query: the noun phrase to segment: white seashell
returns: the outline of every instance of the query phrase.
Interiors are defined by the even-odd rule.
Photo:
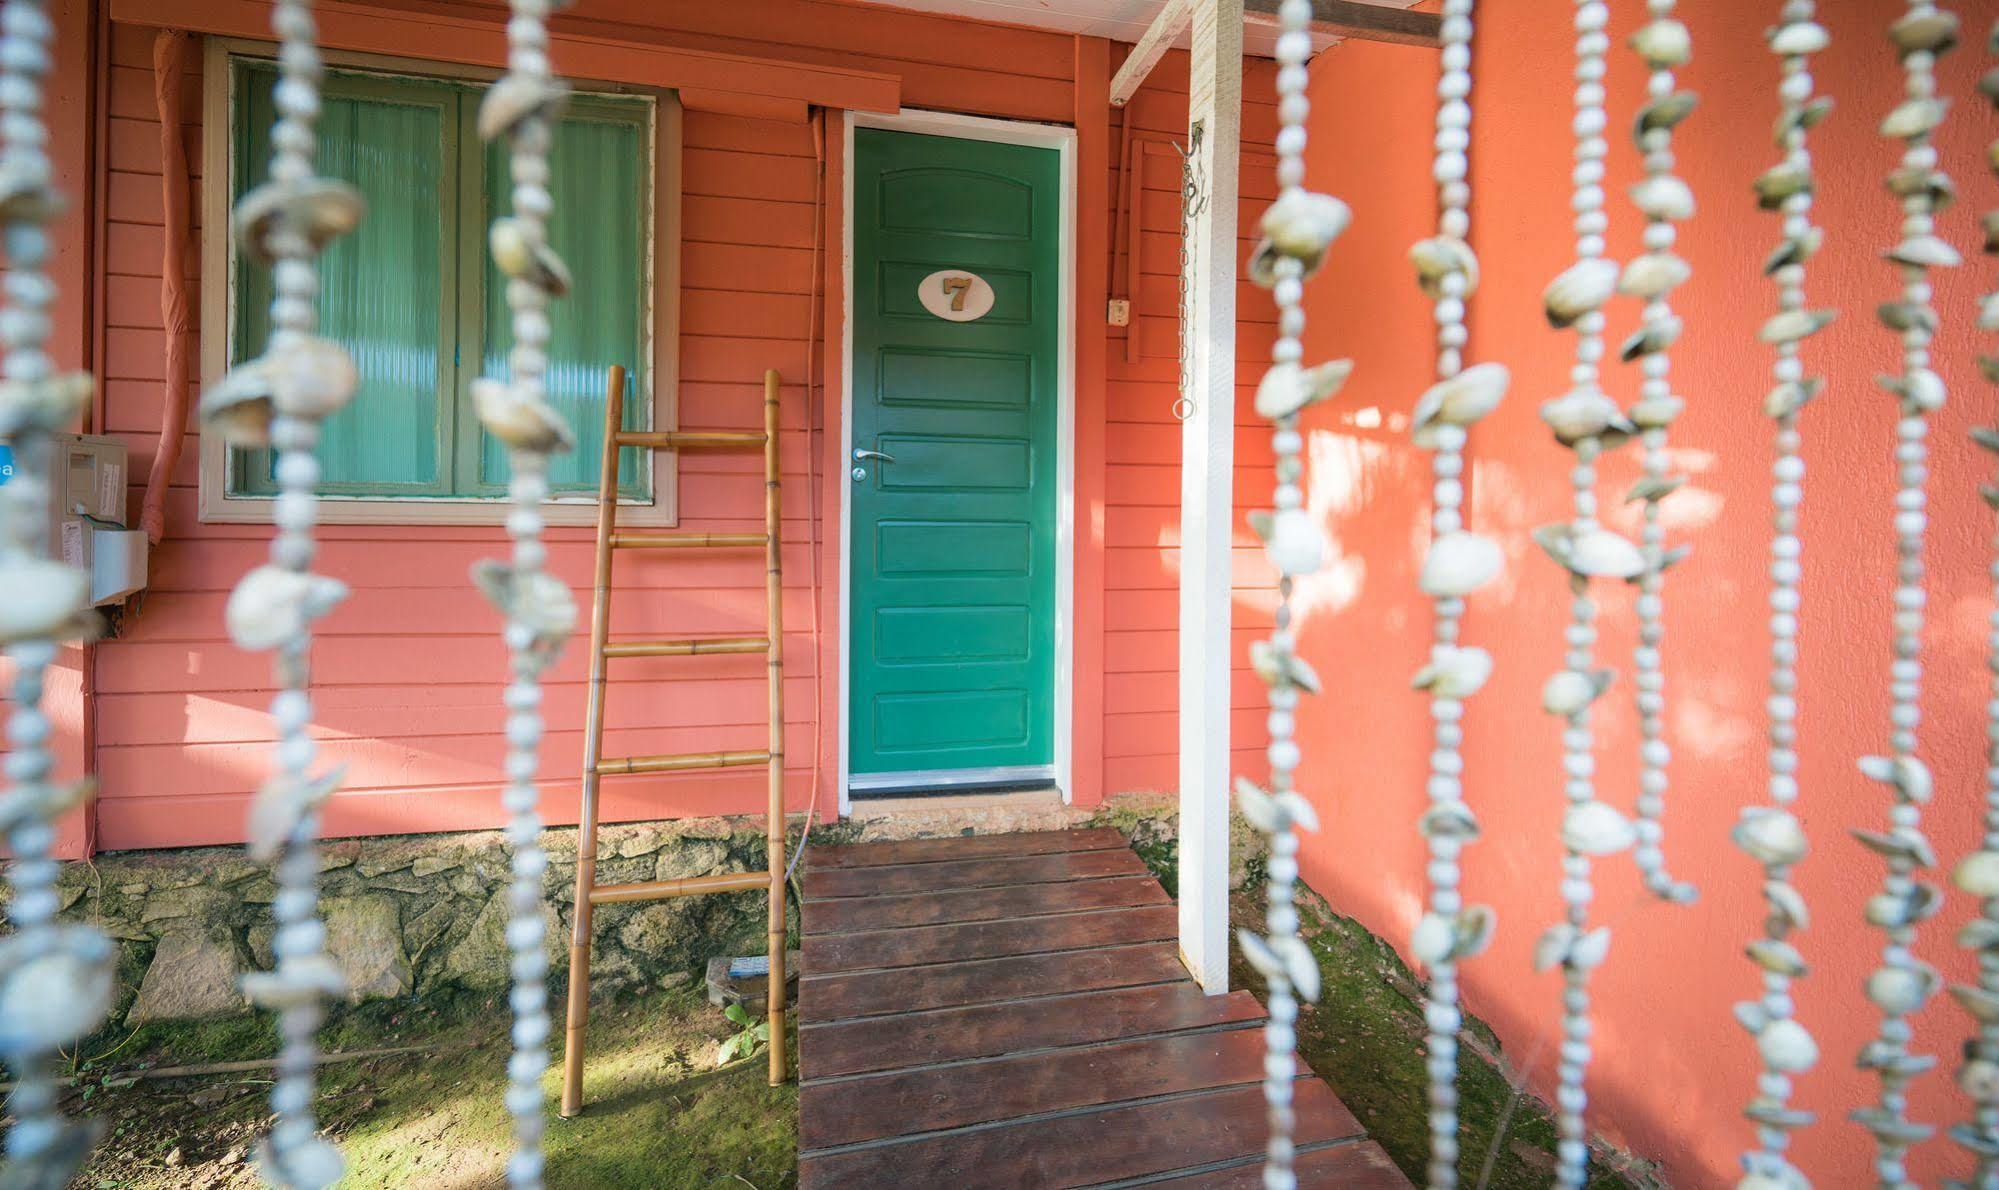
[[[221,381],[202,394],[198,412],[202,421],[216,430],[232,445],[243,447],[269,446],[273,411],[273,387],[269,359],[259,358],[238,365],[225,374]]]
[[[1618,292],[1624,295],[1649,300],[1662,296],[1691,278],[1691,267],[1685,260],[1669,252],[1660,251],[1643,254],[1632,259],[1625,267],[1619,281]]]
[[[1986,294],[1981,300],[1977,324],[1980,330],[1991,332],[1999,332],[1999,293]]]
[[[1764,883],[1763,892],[1774,917],[1780,920],[1785,930],[1795,929],[1800,930],[1808,929],[1810,920],[1808,907],[1801,894],[1792,886],[1782,881],[1771,880]]]
[[[1299,999],[1309,1003],[1318,1000],[1321,984],[1321,973],[1317,959],[1305,942],[1296,935],[1284,935],[1274,940],[1272,948]]]
[[[566,584],[545,571],[530,572],[525,589],[519,585],[519,574],[510,564],[492,560],[482,560],[474,563],[470,573],[475,585],[492,605],[511,621],[525,624],[532,631],[536,645],[543,648],[560,642],[570,634],[577,620],[577,610],[573,595]]]
[[[557,453],[573,449],[575,441],[573,431],[559,413],[538,398],[516,389],[505,382],[488,378],[478,378],[471,383],[471,391],[476,413],[485,429],[510,448],[541,453]]]
[[[1337,197],[1291,188],[1265,211],[1261,221],[1263,235],[1277,253],[1301,261],[1309,272],[1317,267],[1328,247],[1345,231],[1351,220],[1351,209]]]
[[[1656,502],[1665,498],[1686,484],[1688,478],[1683,475],[1670,475],[1664,476],[1646,475],[1635,481],[1624,497],[1626,502]]]
[[[1676,342],[1683,330],[1683,321],[1677,316],[1668,315],[1650,319],[1636,332],[1627,338],[1620,348],[1620,358],[1625,362],[1632,362],[1644,356],[1662,352]]]
[[[69,372],[34,379],[10,378],[0,380],[0,438],[14,439],[26,432],[56,433],[68,429],[89,405],[96,389],[94,378],[87,372]]]
[[[1947,400],[1947,388],[1941,377],[1931,369],[1918,367],[1903,374],[1878,374],[1876,380],[1883,388],[1900,397],[1905,408],[1911,412],[1933,412],[1943,407]]]
[[[345,406],[357,390],[359,379],[355,366],[346,350],[332,340],[316,337],[308,337],[288,343],[268,356],[268,374],[275,410],[289,416],[314,419],[324,419]]]
[[[1952,882],[1961,892],[1982,899],[1999,898],[1999,851],[1979,850],[1964,857],[1953,869]]]
[[[1558,329],[1568,327],[1585,314],[1601,308],[1615,292],[1619,271],[1615,263],[1604,259],[1585,259],[1572,265],[1553,280],[1543,293],[1544,312],[1550,324]]]
[[[568,88],[557,80],[518,74],[509,74],[496,81],[482,98],[477,117],[477,132],[481,139],[489,141],[511,131],[527,118],[537,116],[552,119],[562,108],[568,97]]]
[[[1436,803],[1423,814],[1418,823],[1419,831],[1424,837],[1433,839],[1446,838],[1469,842],[1478,839],[1480,831],[1476,817],[1467,805],[1459,801]]]
[[[560,296],[569,292],[572,282],[567,266],[534,228],[525,221],[514,217],[502,217],[494,221],[489,232],[489,247],[496,265],[508,277],[527,281],[552,296]]]
[[[1837,312],[1829,309],[1813,310],[1794,309],[1782,311],[1768,319],[1759,332],[1759,338],[1765,343],[1777,345],[1799,341],[1823,329],[1836,318]]]
[[[225,605],[225,625],[233,641],[240,647],[252,651],[277,647],[308,630],[309,626],[347,596],[347,586],[335,579],[267,564],[251,570],[238,582]]]
[[[1578,534],[1572,525],[1559,524],[1542,527],[1534,531],[1534,537],[1552,559],[1578,577],[1630,579],[1646,570],[1645,556],[1634,543],[1609,530],[1593,526]]]
[[[1935,866],[1936,858],[1928,840],[1914,828],[1896,827],[1887,831],[1853,830],[1849,833],[1866,847],[1892,862],[1901,862],[1924,868]]]
[[[1879,968],[1869,975],[1865,987],[1867,997],[1886,1013],[1899,1016],[1913,1012],[1923,1004],[1935,990],[1938,980],[1936,973],[1925,967],[1897,967]]]
[[[1613,445],[1631,434],[1635,428],[1613,401],[1598,389],[1579,388],[1545,402],[1540,406],[1539,415],[1553,432],[1558,442],[1571,447],[1590,438],[1605,438],[1605,445]]]
[[[1785,267],[1808,262],[1823,244],[1824,232],[1822,228],[1812,226],[1803,235],[1786,239],[1768,254],[1763,265],[1764,275],[1771,275]]]
[[[1251,524],[1265,543],[1267,556],[1280,571],[1289,575],[1304,575],[1316,572],[1324,562],[1326,547],[1324,535],[1310,514],[1303,509],[1293,508],[1278,511],[1274,515],[1252,516]]]
[[[1765,396],[1764,407],[1766,414],[1774,418],[1781,418],[1795,414],[1816,397],[1823,388],[1824,382],[1822,378],[1813,377],[1797,382],[1780,382]]]
[[[1683,221],[1693,217],[1696,207],[1693,191],[1682,179],[1672,175],[1659,174],[1650,176],[1632,186],[1629,193],[1634,205],[1651,220]]]
[[[1976,1019],[1987,1024],[1999,1023],[1999,996],[1982,988],[1969,985],[1952,985],[1949,990],[1962,1006]]]
[[[1979,1058],[1975,1058],[1966,1062],[1958,1071],[1957,1080],[1959,1087],[1971,1098],[1978,1101],[1988,1101],[1999,1098],[1999,1062]]]
[[[1794,1020],[1787,1018],[1770,1021],[1757,1035],[1757,1048],[1765,1063],[1771,1070],[1783,1073],[1799,1073],[1810,1069],[1818,1062],[1818,1047],[1808,1032]]]
[[[1733,1004],[1731,1011],[1738,1023],[1752,1035],[1760,1032],[1773,1019],[1760,1001],[1741,1001]]]
[[[1911,882],[1904,891],[1883,891],[1869,898],[1865,905],[1863,915],[1869,924],[1886,930],[1919,923],[1935,915],[1942,907],[1942,894],[1935,886],[1919,882]]]
[[[1661,17],[1642,25],[1629,41],[1630,46],[1655,70],[1667,69],[1683,65],[1690,61],[1692,50],[1691,36],[1686,26],[1677,20]]]
[[[1416,444],[1426,448],[1434,445],[1434,428],[1441,424],[1470,426],[1493,411],[1502,402],[1510,384],[1510,373],[1504,364],[1486,363],[1470,366],[1452,377],[1431,386],[1417,401],[1412,416]]]
[[[65,1045],[92,1032],[110,1009],[117,989],[111,942],[94,929],[64,922],[27,935],[17,933],[0,941],[0,1053],[15,1055]]]
[[[1929,268],[1940,267],[1956,267],[1962,263],[1962,256],[1948,242],[1932,234],[1910,236],[1883,254],[1886,259],[1904,265]]]
[[[1795,864],[1808,853],[1809,844],[1802,827],[1794,816],[1785,810],[1766,806],[1750,806],[1744,808],[1731,834],[1732,840],[1751,857],[1771,867],[1782,867]]]
[[[1414,688],[1426,690],[1439,697],[1458,699],[1468,698],[1482,688],[1493,671],[1493,661],[1489,653],[1482,648],[1439,645],[1433,648],[1430,663],[1419,670],[1412,683]]]
[[[33,639],[60,639],[67,638],[88,612],[90,575],[56,560],[15,554],[0,561],[0,645]]]
[[[299,778],[281,773],[266,783],[254,798],[248,815],[247,852],[258,863],[269,863],[276,859],[303,819],[316,811],[338,787],[344,773],[344,765],[318,777]]]
[[[1247,930],[1237,930],[1236,938],[1247,962],[1268,980],[1284,973],[1284,966],[1263,938]]]
[[[1235,791],[1245,818],[1265,833],[1275,833],[1296,828],[1308,831],[1317,831],[1319,824],[1316,811],[1302,795],[1290,790],[1272,795],[1246,778],[1238,777],[1235,783]]]
[[[1811,21],[1795,21],[1770,31],[1769,44],[1772,51],[1782,56],[1793,56],[1810,54],[1822,51],[1830,45],[1830,35],[1823,26]]]
[[[1272,366],[1259,384],[1255,400],[1255,409],[1260,416],[1273,421],[1294,414],[1335,394],[1344,386],[1353,369],[1353,360],[1340,359],[1307,370],[1294,363],[1280,363]]]
[[[1876,309],[1877,317],[1882,324],[1892,330],[1904,331],[1918,328],[1932,334],[1937,330],[1938,322],[1936,311],[1926,304],[1908,301],[1882,302]]]
[[[1562,964],[1576,971],[1588,971],[1600,966],[1608,956],[1612,931],[1606,926],[1580,933],[1572,923],[1563,922],[1551,927],[1537,942],[1533,957],[1533,966],[1536,971],[1543,971]]]
[[[1917,97],[1906,100],[1896,106],[1880,124],[1880,135],[1890,138],[1913,139],[1927,134],[1940,125],[1949,109],[1949,101],[1945,99]]]
[[[1960,20],[1954,13],[1932,9],[1926,12],[1914,11],[1896,20],[1889,28],[1890,38],[1902,53],[1925,52],[1936,54],[1946,52],[1957,44]]]
[[[1893,786],[1902,799],[1915,804],[1925,803],[1930,799],[1933,788],[1933,778],[1927,766],[1918,758],[1911,756],[1869,756],[1860,758],[1858,766],[1862,773],[1872,779]]]
[[[1314,669],[1294,653],[1277,651],[1266,639],[1251,642],[1249,654],[1253,671],[1270,687],[1295,686],[1309,693],[1318,693],[1320,689],[1319,679]]]
[[[1801,954],[1791,944],[1775,939],[1765,938],[1752,941],[1745,948],[1745,954],[1767,971],[1792,978],[1804,977],[1808,969]]]
[[[1614,679],[1614,671],[1602,669],[1589,673],[1573,670],[1560,671],[1550,677],[1544,685],[1542,693],[1542,707],[1550,714],[1569,716],[1581,711],[1608,689]]]
[[[1431,543],[1419,575],[1419,588],[1433,598],[1462,597],[1473,593],[1497,577],[1503,565],[1503,554],[1496,542],[1468,531],[1458,530],[1439,535]]]
[[[1875,1135],[1882,1143],[1907,1146],[1917,1144],[1934,1134],[1934,1126],[1909,1121],[1896,1112],[1891,1112],[1879,1106],[1869,1106],[1856,1109],[1849,1113],[1849,1118]]]
[[[1427,913],[1417,924],[1411,936],[1411,952],[1419,961],[1429,965],[1471,957],[1483,952],[1490,942],[1495,920],[1493,913],[1487,906],[1468,906],[1456,914]]]
[[[1641,430],[1669,427],[1683,411],[1685,403],[1680,397],[1668,396],[1642,398],[1633,404],[1627,412],[1628,418],[1635,428]]]
[[[356,188],[336,179],[313,177],[266,181],[236,200],[232,221],[238,244],[260,263],[269,264],[277,257],[281,232],[301,236],[309,253],[316,253],[334,239],[354,231],[366,213],[366,201]]]
[[[1972,918],[1959,928],[1956,938],[1957,944],[1962,948],[1975,951],[1991,950],[1999,947],[1999,923],[1989,918],[1981,916]]]
[[[1419,285],[1426,294],[1434,299],[1443,297],[1443,280],[1449,276],[1459,275],[1464,278],[1458,297],[1467,298],[1476,291],[1479,279],[1479,267],[1475,252],[1464,240],[1448,236],[1437,236],[1417,241],[1412,247],[1409,256],[1416,270]]]
[[[1803,193],[1811,193],[1814,189],[1814,178],[1809,168],[1786,160],[1769,168],[1754,179],[1753,186],[1761,210],[1779,211],[1791,197]],[[1803,250],[1807,245],[1798,243],[1795,250]]]
[[[1592,856],[1612,855],[1625,850],[1637,841],[1636,827],[1617,809],[1600,801],[1589,801],[1572,805],[1565,815],[1561,835],[1565,847],[1574,853]]]
[[[34,161],[25,159],[11,159],[0,166],[0,218],[10,221],[49,222],[59,218],[68,207],[64,196],[52,186],[46,159]]]

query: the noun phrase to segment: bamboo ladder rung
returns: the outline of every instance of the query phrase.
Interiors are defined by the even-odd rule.
[[[682,896],[764,890],[767,894],[769,1081],[775,1086],[789,1077],[785,1055],[786,943],[782,577],[778,373],[764,373],[763,431],[621,431],[626,371],[615,365],[609,371],[600,477],[591,648],[568,988],[561,1116],[572,1117],[582,1109],[583,1061],[588,1024],[593,915],[595,905],[652,901]],[[597,885],[598,791],[601,777],[751,766],[767,767],[766,870],[621,884]],[[612,659],[767,653],[768,748],[608,758],[602,755],[608,660]],[[767,619],[763,636],[609,641],[609,624],[614,552],[627,549],[706,549],[711,548],[762,548]],[[618,453],[623,446],[652,449],[761,448],[764,471],[764,533],[653,532],[619,533],[616,528]]]
[[[767,889],[770,877],[768,871],[756,871],[698,876],[679,879],[595,886],[589,890],[588,899],[591,904],[637,903],[683,896]]]
[[[600,775],[625,775],[710,768],[736,767],[769,763],[774,758],[770,751],[716,751],[697,753],[652,755],[598,760],[594,771]]]
[[[638,640],[607,643],[603,651],[605,658],[655,657],[761,653],[770,650],[770,640],[765,637],[730,637],[669,640]]]
[[[640,533],[610,534],[607,544],[611,549],[688,549],[764,547],[769,543],[769,535],[758,533],[689,533]]]
[[[761,447],[768,441],[765,433],[754,431],[624,431],[614,435],[617,445],[661,449],[719,449]]]

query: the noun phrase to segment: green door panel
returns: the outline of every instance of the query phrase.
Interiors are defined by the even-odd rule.
[[[892,455],[893,461],[865,460],[852,488],[849,672],[849,767],[856,776],[1052,764],[1054,739],[1055,621],[1060,164],[1055,150],[859,128],[854,151],[853,446]],[[993,308],[975,321],[951,321],[924,308],[918,286],[936,273],[961,269],[993,287]]]

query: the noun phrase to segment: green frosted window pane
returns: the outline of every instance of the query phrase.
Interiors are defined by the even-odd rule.
[[[547,387],[550,401],[576,431],[577,450],[551,459],[551,486],[558,491],[595,491],[598,482],[607,373],[613,363],[627,368],[623,426],[640,429],[649,396],[641,391],[647,226],[650,215],[647,107],[637,102],[579,98],[559,125],[551,156],[551,188],[555,205],[549,240],[581,284],[550,307],[551,339]],[[512,335],[505,297],[505,280],[486,258],[484,375],[504,376]],[[494,145],[486,154],[486,201],[495,212],[510,212],[510,184],[504,147]],[[488,489],[505,484],[507,471],[504,447],[482,432],[477,482]],[[620,452],[620,490],[628,495],[643,495],[640,450]]]
[[[337,75],[328,80],[319,127],[317,169],[358,187],[368,205],[361,231],[335,240],[318,259],[320,332],[348,348],[362,381],[351,404],[325,422],[318,452],[323,468],[322,490],[343,495],[445,494],[449,476],[440,461],[448,427],[442,420],[443,257],[452,197],[450,179],[458,97],[454,88],[398,81],[389,84]],[[242,136],[237,175],[239,193],[252,187],[268,174],[272,71],[255,67],[243,72]],[[238,358],[262,350],[267,340],[271,279],[269,269],[240,261]],[[249,491],[269,491],[269,452],[255,452],[242,470]]]

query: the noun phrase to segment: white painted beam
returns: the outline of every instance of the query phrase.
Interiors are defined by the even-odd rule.
[[[1188,26],[1194,8],[1201,0],[1168,0],[1112,79],[1109,96],[1111,104],[1117,107],[1126,106],[1152,69]]]
[[[1179,921],[1181,954],[1194,978],[1212,995],[1227,991],[1230,779],[1231,593],[1232,493],[1235,383],[1235,313],[1243,0],[1189,0],[1193,15],[1188,144],[1195,145],[1206,199],[1189,228],[1192,269],[1188,334],[1191,411],[1183,424],[1179,662],[1180,788]]]

